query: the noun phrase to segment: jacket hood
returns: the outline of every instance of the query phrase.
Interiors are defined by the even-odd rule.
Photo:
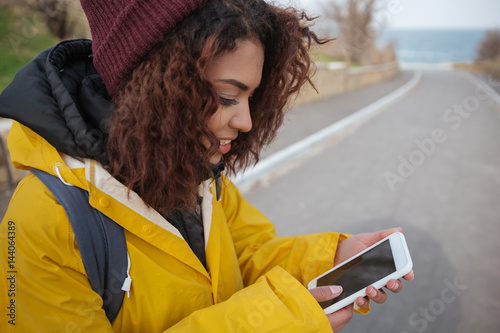
[[[107,133],[107,121],[114,108],[101,78],[92,63],[92,44],[90,40],[79,39],[79,40],[64,41],[42,53],[18,71],[13,81],[0,95],[0,116],[13,119],[26,126],[39,135],[59,151],[74,157],[95,159],[103,164],[107,163],[105,144]]]

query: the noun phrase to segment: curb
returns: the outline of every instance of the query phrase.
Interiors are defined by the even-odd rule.
[[[247,169],[242,173],[238,173],[235,177],[230,177],[234,184],[243,192],[249,190],[260,182],[265,181],[275,175],[279,168],[303,158],[314,152],[314,149],[335,138],[339,138],[365,122],[380,112],[401,99],[411,92],[419,83],[423,74],[419,71],[414,74],[412,79],[398,89],[369,105],[317,132],[273,154],[262,160],[254,166]]]
[[[467,72],[463,72],[467,79],[477,87],[481,86],[483,90],[500,106],[500,96],[489,84],[479,77]]]

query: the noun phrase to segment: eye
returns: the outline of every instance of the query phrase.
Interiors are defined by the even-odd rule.
[[[238,103],[238,101],[234,99],[229,99],[221,97],[219,97],[220,101],[220,104],[224,106],[230,106],[237,105]]]

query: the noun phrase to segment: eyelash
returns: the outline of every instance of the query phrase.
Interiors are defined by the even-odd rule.
[[[221,97],[219,97],[220,99],[220,104],[224,106],[233,106],[238,104],[238,101],[234,99],[229,99]]]
[[[220,104],[224,106],[233,106],[239,104],[239,102],[235,99],[229,99],[221,97],[219,97],[220,101]],[[248,99],[250,103],[254,102],[254,98],[252,96]]]

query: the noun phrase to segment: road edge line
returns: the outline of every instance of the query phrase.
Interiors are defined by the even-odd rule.
[[[477,86],[483,87],[487,94],[500,106],[500,95],[486,82],[481,78],[476,76],[471,73],[467,72],[462,72],[470,82]],[[491,73],[490,76],[492,76]]]

